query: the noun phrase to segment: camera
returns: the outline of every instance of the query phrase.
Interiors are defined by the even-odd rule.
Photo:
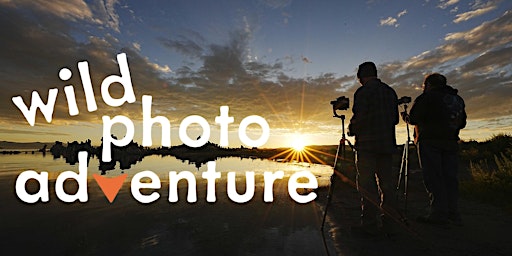
[[[411,101],[411,97],[405,96],[404,96],[399,99],[398,100],[398,105],[410,103]]]
[[[333,106],[333,111],[340,110],[347,110],[349,107],[349,98],[348,98],[344,96],[341,96],[334,100],[329,103]]]
[[[347,110],[349,107],[349,98],[348,98],[344,96],[341,96],[337,98],[337,99],[330,102],[333,108],[333,116],[335,117],[344,119],[346,117],[343,115],[338,115],[336,111],[339,110]]]

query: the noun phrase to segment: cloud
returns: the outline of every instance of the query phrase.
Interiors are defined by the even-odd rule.
[[[282,127],[292,129],[299,122],[325,122],[325,110],[329,111],[329,102],[333,96],[339,93],[340,85],[354,83],[353,77],[337,77],[331,74],[301,79],[289,77],[285,73],[284,64],[279,60],[266,63],[246,58],[251,35],[245,30],[232,31],[225,45],[208,43],[197,33],[190,31],[177,38],[161,39],[161,43],[169,48],[191,57],[200,63],[195,67],[187,66],[177,67],[170,77],[163,77],[161,72],[170,72],[170,68],[150,61],[137,50],[138,46],[131,44],[124,48],[113,35],[97,36],[90,36],[84,41],[79,42],[63,33],[52,33],[46,30],[35,29],[34,21],[16,12],[0,17],[2,24],[13,24],[0,32],[0,48],[9,50],[0,51],[0,64],[5,67],[1,70],[0,83],[5,91],[0,99],[0,123],[26,127],[27,125],[20,112],[11,102],[11,96],[21,95],[28,103],[32,91],[37,90],[45,100],[49,88],[58,88],[60,92],[58,97],[51,127],[81,123],[88,124],[100,124],[102,115],[125,115],[134,120],[141,120],[141,107],[140,100],[142,95],[153,95],[152,115],[162,115],[168,117],[173,125],[177,125],[182,119],[191,114],[200,114],[209,120],[219,115],[219,106],[230,105],[230,113],[239,122],[243,117],[255,114],[263,116],[277,129]],[[111,74],[118,74],[118,68],[114,58],[119,51],[127,54],[137,102],[116,108],[106,106],[103,102],[99,89],[102,79]],[[97,112],[87,113],[85,99],[76,63],[84,60],[88,61],[98,108]],[[74,84],[80,115],[69,117],[66,99],[62,93],[63,86]],[[64,65],[73,71],[73,77],[67,82],[60,81],[57,74]],[[62,20],[45,20],[44,26],[51,26],[56,23],[66,31],[72,31]],[[36,126],[47,125],[39,112],[36,121]],[[118,95],[118,87],[112,86],[111,92]],[[316,102],[325,102],[324,106]],[[346,93],[354,93],[348,89]]]
[[[392,16],[380,20],[380,26],[392,26],[397,27],[399,26],[398,19],[406,14],[407,14],[407,10],[405,8],[404,10],[398,13],[396,17],[397,18],[391,17]]]
[[[172,72],[171,68],[167,65],[164,65],[162,66],[156,63],[153,63],[148,60],[147,59],[147,64],[155,70],[162,73],[170,73]]]
[[[148,65],[154,68],[154,70],[155,70],[162,73],[171,73],[172,71],[168,65],[164,65],[162,66],[156,63],[152,63],[148,61]]]
[[[218,116],[219,106],[226,105],[230,106],[230,112],[237,118],[255,114],[264,116],[274,129],[285,128],[291,129],[299,123],[325,121],[325,109],[329,110],[329,102],[334,95],[338,94],[342,84],[354,84],[354,77],[345,77],[339,78],[332,74],[325,74],[321,76],[301,79],[289,77],[285,73],[284,65],[279,59],[272,63],[266,63],[246,58],[250,35],[246,30],[237,30],[230,33],[227,42],[223,44],[209,44],[202,42],[199,48],[195,40],[183,36],[179,37],[180,44],[176,44],[177,40],[166,39],[161,41],[167,46],[188,55],[193,56],[201,61],[197,69],[185,66],[176,69],[176,76],[170,79],[167,87],[168,93],[161,91],[155,96],[155,100],[161,109],[173,109],[173,116],[181,117],[183,113],[199,112],[207,116]],[[301,56],[301,61],[308,61],[307,57]],[[316,126],[303,128],[314,130]],[[188,46],[184,42],[192,42]],[[324,102],[325,106],[317,103]],[[301,108],[303,118],[301,121]],[[182,49],[194,49],[192,51]]]
[[[493,10],[497,8],[497,3],[500,3],[498,2],[490,1],[483,5],[474,5],[472,8],[473,10],[462,13],[456,15],[456,17],[453,21],[454,23],[458,23],[470,20],[471,19],[480,16]]]
[[[397,27],[398,26],[397,21],[397,19],[392,17],[388,17],[385,19],[381,19],[380,21],[380,25],[383,26],[393,26]]]
[[[502,1],[503,0],[490,0],[485,2],[479,0],[472,2],[469,6],[469,10],[462,13],[456,14],[453,22],[456,23],[464,22],[492,11],[495,10]],[[455,5],[459,3],[459,0],[453,0],[445,1],[441,0],[437,7],[441,9],[446,9],[450,7],[450,13],[457,13],[460,7]]]
[[[465,99],[470,119],[477,119],[486,120],[492,118],[501,118],[512,115],[512,84],[512,65],[509,57],[512,53],[512,16],[512,12],[508,11],[500,17],[494,20],[486,22],[470,30],[447,34],[444,43],[434,49],[415,56],[403,62],[389,63],[381,67],[384,78],[394,85],[398,92],[418,94],[418,89],[422,82],[423,75],[429,72],[441,72],[447,76],[450,84],[454,85]],[[492,101],[492,107],[488,103]],[[417,85],[412,88],[412,84]]]
[[[73,31],[71,25],[59,19],[49,19],[35,20],[14,9],[0,15],[0,23],[5,24],[11,24],[0,31],[0,36],[4,40],[0,40],[0,64],[4,67],[0,73],[0,84],[4,93],[0,96],[0,123],[15,125],[27,125],[21,113],[11,101],[11,97],[21,95],[28,104],[32,91],[37,90],[43,99],[46,99],[49,88],[58,88],[59,90],[52,124],[56,125],[83,122],[101,123],[99,116],[104,114],[115,115],[122,112],[140,113],[140,106],[128,105],[120,109],[112,109],[104,104],[101,96],[99,87],[103,79],[110,74],[119,74],[119,69],[115,60],[118,52],[126,52],[131,71],[132,81],[136,88],[148,88],[155,91],[162,88],[165,81],[162,77],[162,72],[169,72],[170,68],[165,65],[161,66],[151,62],[131,48],[124,48],[115,37],[107,33],[103,37],[89,36],[84,40],[77,41],[65,32]],[[93,85],[99,110],[92,113],[87,112],[85,105],[85,99],[79,74],[76,66],[78,62],[88,60]],[[69,84],[74,85],[76,97],[80,112],[79,116],[69,117],[67,103],[63,93],[63,87]],[[58,73],[61,67],[67,67],[71,69],[73,74],[72,78],[65,83],[58,78]],[[39,112],[36,119],[36,124],[46,124]],[[119,95],[118,91],[116,86],[112,86],[112,95]],[[57,32],[47,29],[40,28],[61,28]]]
[[[397,16],[399,18],[406,14],[407,14],[407,10],[405,8],[404,10],[398,13]]]
[[[186,36],[181,36],[177,39],[169,39],[161,37],[158,39],[161,44],[171,50],[174,50],[189,57],[194,58],[199,58],[203,55],[205,50],[202,44],[204,44],[204,38],[198,34],[194,34],[194,37]]]
[[[141,48],[141,47],[140,43],[135,42],[133,43],[132,44],[133,48],[140,52]]]
[[[291,4],[292,0],[260,0],[261,3],[270,8],[275,9],[283,8],[288,6]]]
[[[119,2],[116,0],[96,0],[94,4],[88,5],[84,0],[58,0],[54,1],[36,0],[22,0],[18,1],[6,0],[2,0],[0,4],[8,8],[26,8],[35,10],[37,15],[41,15],[41,18],[48,18],[48,15],[58,17],[68,21],[78,22],[83,21],[98,25],[105,25],[117,32],[119,32],[119,15],[116,13],[115,6]]]
[[[12,135],[14,134],[25,135],[31,133],[29,134],[36,135],[42,135],[61,136],[69,136],[73,134],[69,133],[56,132],[48,131],[40,131],[28,130],[10,129],[0,128],[0,134],[8,134]]]
[[[302,56],[302,59],[303,63],[309,64],[313,62],[309,60],[310,59],[304,56]]]
[[[7,0],[2,0],[0,4],[6,6],[13,8],[22,7],[28,7],[33,8],[42,13],[49,14],[65,19],[75,21],[80,20],[84,20],[95,21],[91,10],[85,2],[81,0],[59,0],[55,1],[35,0],[23,0],[19,1]]]
[[[432,50],[425,52],[410,59],[406,64],[408,68],[417,68],[422,67],[428,69],[432,69],[440,63],[445,63],[452,62],[466,58],[474,58],[474,55],[484,53],[494,48],[509,44],[512,39],[512,12],[508,11],[503,15],[493,21],[485,22],[472,29],[465,31],[450,33],[445,36],[445,43]]]
[[[445,9],[453,5],[457,4],[460,0],[440,0],[440,2],[438,6],[436,7],[443,9]]]
[[[38,90],[44,99],[49,88],[59,88],[59,93],[52,125],[77,124],[101,124],[101,115],[125,115],[135,120],[141,120],[141,95],[153,95],[152,114],[169,117],[173,128],[185,117],[194,114],[200,114],[213,124],[215,116],[219,115],[219,106],[230,106],[230,115],[235,117],[235,126],[243,117],[256,114],[264,117],[271,125],[271,129],[286,132],[300,127],[304,132],[328,134],[339,128],[339,124],[332,121],[330,101],[341,95],[351,97],[358,86],[353,74],[322,74],[315,76],[298,78],[286,75],[289,63],[305,61],[301,56],[287,56],[265,62],[247,58],[252,29],[243,29],[231,31],[225,43],[211,43],[196,31],[185,31],[182,35],[158,39],[168,49],[191,58],[195,63],[184,62],[182,66],[170,67],[164,63],[153,63],[139,51],[136,43],[124,46],[113,35],[89,36],[79,42],[69,35],[73,27],[59,19],[38,20],[39,24],[19,11],[9,11],[0,17],[0,24],[8,24],[0,32],[0,62],[0,84],[4,92],[0,97],[0,124],[27,126],[19,111],[11,102],[11,96],[20,95],[28,102],[32,90]],[[512,12],[508,11],[500,17],[468,30],[447,34],[441,44],[435,48],[403,61],[379,63],[379,77],[395,88],[399,96],[418,96],[424,73],[440,72],[445,74],[452,85],[459,89],[466,101],[470,120],[500,119],[512,114],[512,83],[512,69],[509,57],[512,53]],[[105,77],[119,72],[115,58],[120,51],[127,54],[137,102],[115,108],[104,105],[98,88]],[[76,63],[84,60],[88,61],[99,110],[91,113],[87,112]],[[69,117],[66,100],[61,89],[68,84],[75,85],[80,114],[74,117]],[[63,65],[74,71],[71,80],[66,82],[60,81],[57,75]],[[39,27],[60,27],[59,33]],[[38,113],[37,124],[45,124],[44,119]],[[408,11],[404,10],[397,14],[397,18],[403,17]],[[119,93],[116,86],[112,86],[112,94]],[[399,21],[390,21],[394,27]]]
[[[119,27],[119,16],[116,12],[115,7],[116,4],[118,4],[118,0],[104,0],[102,1],[98,1],[96,7],[97,5],[97,8],[98,14],[103,23],[108,24],[106,25],[119,33],[120,32]]]

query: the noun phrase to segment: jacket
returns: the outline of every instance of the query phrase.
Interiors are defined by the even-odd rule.
[[[396,150],[395,125],[399,122],[398,109],[398,98],[395,91],[391,87],[384,83],[379,79],[375,78],[366,82],[365,84],[357,89],[354,95],[354,104],[352,109],[353,115],[350,121],[349,128],[349,135],[355,135],[355,148],[359,151],[366,151],[374,153],[394,153]]]
[[[466,116],[464,100],[457,94],[459,91],[450,86],[446,85],[441,87],[435,87],[423,93],[415,99],[414,103],[410,110],[409,123],[416,126],[416,140],[419,142],[450,142],[448,141],[457,142],[459,139],[459,131],[466,126]],[[452,107],[456,109],[452,111],[449,101],[454,101],[451,99],[456,99],[458,106]],[[461,112],[455,122],[451,116],[453,111]]]

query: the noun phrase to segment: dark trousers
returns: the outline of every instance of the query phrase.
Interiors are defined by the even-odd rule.
[[[430,213],[432,217],[443,219],[456,216],[459,214],[457,205],[458,201],[458,151],[452,147],[445,147],[425,142],[418,142],[418,150],[420,161],[420,165],[422,169],[423,173],[424,184],[430,197]]]
[[[358,173],[356,178],[358,189],[361,195],[362,222],[372,222],[376,217],[387,212],[393,214],[397,213],[397,202],[395,190],[397,179],[396,175],[394,175],[392,167],[392,154],[386,154],[361,151],[357,151],[356,160],[357,169]]]

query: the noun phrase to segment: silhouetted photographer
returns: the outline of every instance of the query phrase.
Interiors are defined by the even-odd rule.
[[[430,197],[430,211],[428,215],[419,217],[417,221],[432,224],[445,224],[451,222],[457,225],[462,225],[460,214],[458,210],[458,151],[459,131],[465,127],[466,121],[465,105],[457,90],[447,85],[446,77],[437,73],[426,76],[424,83],[424,91],[414,102],[409,115],[402,115],[405,121],[415,126],[416,143],[420,159],[420,165],[423,171],[424,184]]]
[[[362,86],[357,89],[354,95],[353,115],[349,125],[349,136],[355,136],[356,164],[358,173],[357,178],[358,189],[361,195],[362,209],[361,220],[363,231],[369,231],[377,230],[376,227],[382,227],[384,213],[396,212],[395,183],[395,178],[392,172],[392,154],[396,152],[395,125],[399,123],[398,106],[398,98],[395,90],[377,78],[377,70],[374,62],[365,62],[358,67],[357,77]]]

